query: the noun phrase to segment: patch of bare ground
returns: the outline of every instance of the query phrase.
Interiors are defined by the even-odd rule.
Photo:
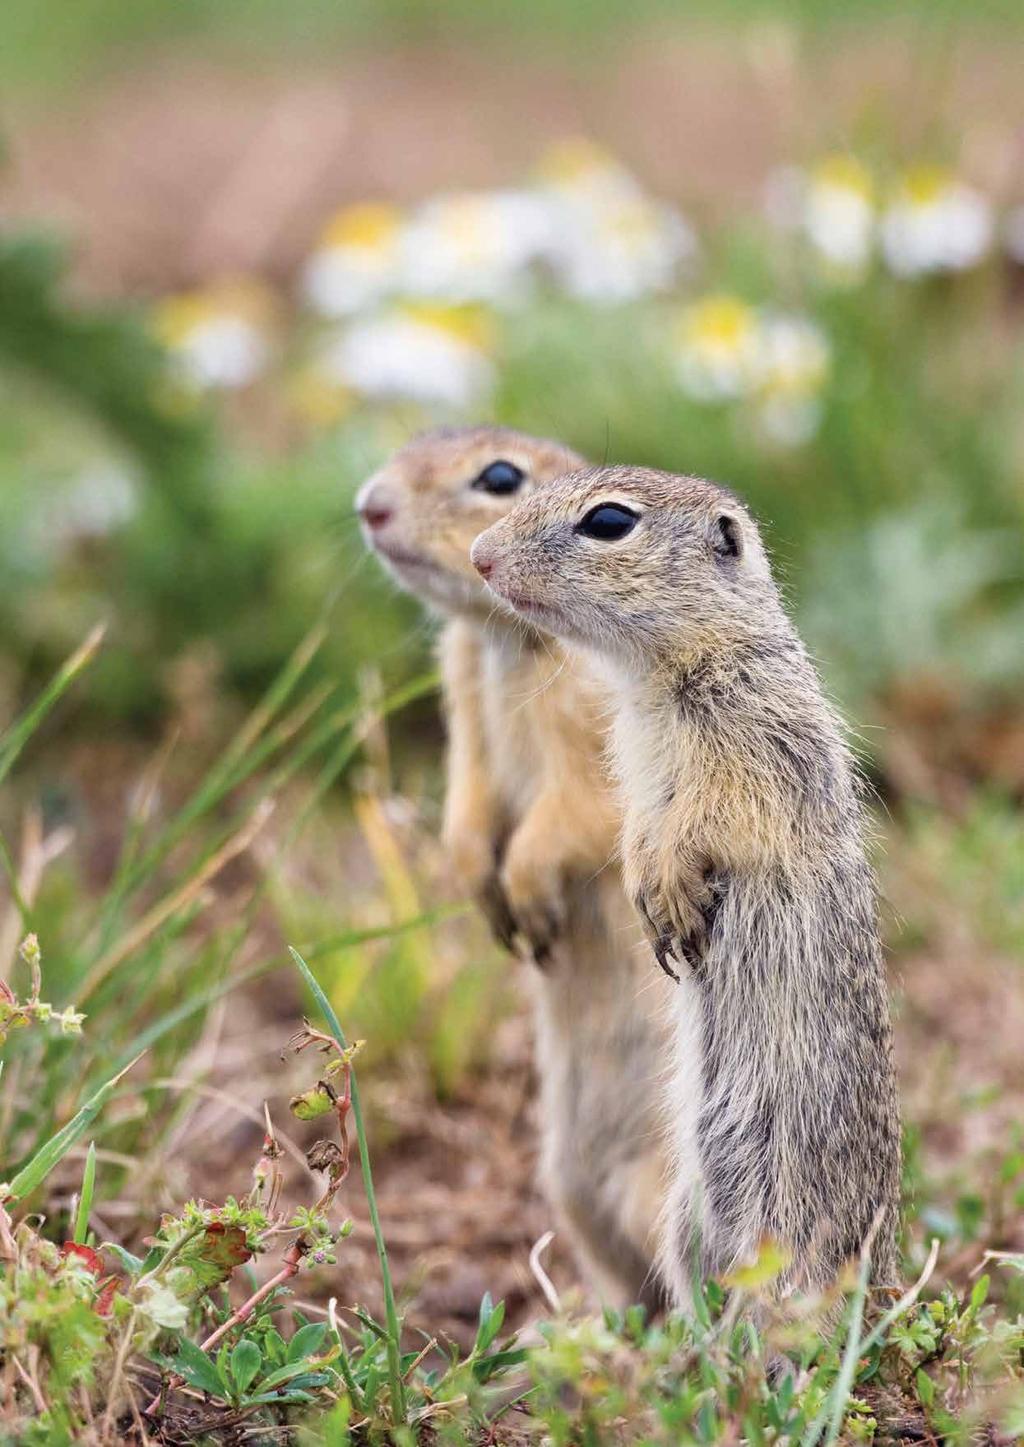
[[[33,218],[66,227],[77,240],[81,284],[103,292],[147,293],[238,268],[288,278],[334,206],[372,194],[410,201],[441,188],[517,182],[552,139],[583,132],[613,148],[655,188],[701,210],[727,212],[754,204],[772,165],[828,147],[889,134],[908,155],[936,145],[963,151],[968,169],[996,190],[1011,186],[1024,154],[1023,39],[990,37],[894,22],[863,31],[841,26],[804,39],[781,23],[718,31],[672,26],[626,36],[614,46],[545,53],[535,46],[425,45],[379,52],[342,49],[315,62],[224,61],[184,51],[153,56],[41,105],[9,99],[1,116],[8,154],[0,180],[0,206],[9,219]]]

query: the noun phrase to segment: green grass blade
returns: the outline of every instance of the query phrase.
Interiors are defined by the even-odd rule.
[[[177,1026],[242,985],[267,973],[279,964],[279,957],[271,956],[193,996],[149,1025],[137,1035],[123,1053],[122,1059],[143,1053]],[[305,952],[309,958],[318,958],[326,954],[357,948],[367,943],[388,939],[432,925],[441,920],[465,912],[465,907],[444,906],[390,925],[353,929],[320,941]]]
[[[9,1191],[12,1198],[20,1200],[31,1194],[58,1164],[95,1119],[125,1074],[142,1058],[138,1055],[121,1070],[100,1087],[68,1123],[41,1147],[10,1184]]]
[[[870,1269],[870,1254],[866,1250],[861,1259],[856,1287],[850,1300],[848,1314],[848,1333],[839,1372],[823,1407],[804,1435],[801,1447],[816,1447],[828,1417],[828,1433],[823,1447],[831,1447],[837,1440],[843,1424],[845,1408],[853,1386],[861,1345],[860,1335],[867,1292]]]
[[[86,1158],[72,1239],[78,1245],[86,1244],[95,1185],[96,1165],[96,1153],[95,1142],[90,1142]]]
[[[101,645],[106,625],[99,625],[92,630],[83,643],[65,662],[51,681],[32,705],[0,737],[0,783],[4,780],[16,761],[24,746],[49,712],[78,676],[90,663]]]
[[[401,1369],[400,1328],[387,1253],[378,1211],[356,1073],[353,1069],[350,1074],[352,1112],[356,1127],[362,1176],[380,1267],[388,1331],[387,1356],[395,1426],[406,1421],[404,1386]],[[333,1036],[342,1050],[348,1049],[347,1041],[333,1008],[319,983],[300,954],[290,946],[290,953],[311,991]]]

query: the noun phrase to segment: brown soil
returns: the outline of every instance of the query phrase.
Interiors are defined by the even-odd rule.
[[[498,1027],[487,1067],[466,1081],[454,1099],[438,1104],[421,1064],[411,1055],[400,1071],[366,1081],[375,1183],[395,1279],[409,1308],[409,1327],[470,1344],[483,1292],[506,1302],[510,1326],[523,1327],[550,1312],[529,1265],[530,1248],[550,1228],[558,1233],[543,1262],[564,1302],[594,1306],[577,1272],[569,1242],[535,1184],[538,1129],[531,1050],[531,1024],[524,993],[522,1007]],[[945,1206],[964,1188],[984,1192],[1024,1103],[1024,988],[1018,964],[977,953],[966,966],[950,954],[927,952],[902,956],[893,971],[899,1064],[905,1119],[920,1131],[923,1167]],[[243,1191],[261,1139],[258,1104],[267,1097],[297,1156],[323,1131],[290,1120],[284,1105],[289,1092],[309,1084],[309,1067],[281,1066],[279,1051],[296,1021],[263,990],[233,1005],[216,1045],[211,1097],[196,1102],[169,1186],[179,1194]],[[358,1303],[381,1313],[378,1267],[357,1165],[339,1199],[339,1209],[355,1220],[353,1236],[340,1247],[337,1266],[311,1272],[299,1282],[298,1297],[321,1309],[331,1295],[344,1307]],[[989,1222],[988,1244],[1024,1250],[1024,1217],[1013,1210]],[[981,1260],[982,1246],[941,1257],[939,1269],[963,1284]],[[318,1188],[304,1168],[287,1160],[288,1201],[308,1202]]]

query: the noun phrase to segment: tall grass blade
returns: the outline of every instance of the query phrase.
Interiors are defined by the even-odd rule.
[[[106,628],[102,623],[93,629],[82,644],[65,662],[34,703],[0,737],[0,783],[6,778],[26,743],[52,708],[79,674],[89,665],[102,643]]]
[[[120,1058],[142,1054],[180,1024],[241,986],[267,973],[279,963],[278,957],[268,957],[196,994],[152,1023],[137,1035]],[[458,907],[442,907],[392,925],[354,929],[321,941],[304,952],[311,958],[358,947],[432,925],[440,920],[462,912]]]
[[[74,1243],[82,1245],[86,1243],[94,1193],[96,1170],[96,1150],[94,1140],[89,1146],[86,1158],[76,1214],[73,1236]]]
[[[824,1405],[803,1436],[801,1447],[816,1447],[828,1418],[828,1434],[824,1447],[833,1447],[842,1428],[846,1407],[854,1381],[861,1346],[860,1335],[870,1270],[870,1252],[865,1250],[861,1258],[856,1287],[850,1300],[848,1314],[848,1333],[839,1372]]]
[[[142,1056],[138,1055],[96,1091],[67,1124],[44,1144],[10,1183],[9,1190],[11,1198],[20,1200],[31,1194],[58,1164],[95,1119],[123,1077],[131,1070]]]
[[[388,1331],[387,1356],[395,1426],[406,1421],[404,1384],[401,1369],[400,1328],[387,1253],[378,1211],[356,1073],[353,1069],[350,1074],[351,1090],[351,1105],[356,1127],[362,1175],[380,1266]],[[342,1050],[349,1048],[336,1014],[319,983],[300,954],[290,946],[290,953],[311,991],[333,1036]]]

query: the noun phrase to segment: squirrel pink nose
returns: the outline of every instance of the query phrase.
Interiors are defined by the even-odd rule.
[[[480,575],[485,579],[489,578],[494,570],[495,564],[493,559],[483,554],[475,554],[472,558],[473,564]]]
[[[383,527],[391,518],[394,511],[390,508],[368,500],[359,507],[359,516],[366,525],[372,529]]]

